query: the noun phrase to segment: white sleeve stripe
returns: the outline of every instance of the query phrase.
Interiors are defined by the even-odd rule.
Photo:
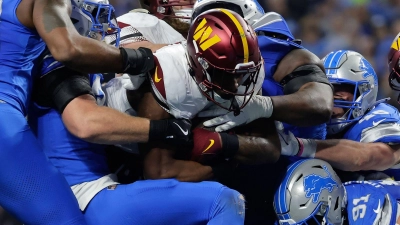
[[[393,136],[400,136],[400,129],[399,124],[395,123],[386,123],[384,124],[380,124],[377,126],[371,128],[367,128],[362,131],[360,142],[369,143],[374,142],[384,137]]]

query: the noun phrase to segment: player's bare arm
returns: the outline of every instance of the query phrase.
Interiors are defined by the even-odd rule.
[[[333,97],[332,88],[327,83],[315,82],[308,82],[303,85],[296,91],[286,95],[280,96],[271,96],[274,108],[271,118],[280,121],[295,125],[303,126],[316,125],[326,122],[330,117],[333,105]],[[279,64],[277,70],[274,75],[274,79],[278,82],[280,82],[298,68],[305,65],[318,66],[310,69],[318,70],[319,67],[325,75],[325,70],[319,58],[309,51],[302,49],[292,50],[287,56],[285,56]]]
[[[71,2],[68,0],[23,0],[17,9],[17,15],[24,26],[36,30],[44,41],[55,59],[76,70],[87,73],[122,72],[133,74],[139,74],[151,70],[154,66],[153,56],[150,49],[142,48],[136,50],[121,48],[119,49],[80,35],[75,28],[70,18],[71,8]]]
[[[400,145],[390,145],[378,142],[374,143],[365,143],[342,139],[316,140],[297,138],[290,132],[287,134],[283,132],[283,127],[278,125],[278,130],[282,148],[282,155],[286,155],[291,156],[295,155],[301,157],[322,159],[330,163],[334,167],[346,171],[378,170],[379,171],[385,170],[392,167],[400,162]]]
[[[317,151],[314,157],[320,159],[327,161],[335,168],[347,171],[376,170],[381,171],[388,169],[398,163],[399,163],[400,157],[399,145],[390,146],[384,143],[362,143],[349,140],[331,140],[317,141]]]
[[[175,178],[181,181],[190,181],[194,182],[209,179],[213,177],[212,168],[209,166],[205,166],[193,161],[181,160],[174,159],[175,149],[157,142],[154,142],[140,145],[140,149],[144,157],[144,171],[146,179],[152,179]],[[159,106],[151,92],[145,92],[145,93],[138,102],[136,110],[139,116],[155,120],[169,118],[172,116]],[[131,105],[135,108],[134,99],[130,98]],[[186,151],[183,147],[175,150],[180,151]],[[134,96],[134,94],[131,90],[130,97]]]
[[[74,99],[67,105],[62,114],[62,118],[65,125],[70,132],[76,136],[84,140],[95,143],[104,144],[119,144],[137,142],[147,142],[149,138],[150,120],[144,118],[134,117],[125,114],[104,106],[98,106],[93,96],[88,94],[82,95]]]

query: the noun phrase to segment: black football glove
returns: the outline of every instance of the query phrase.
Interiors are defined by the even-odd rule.
[[[127,73],[131,75],[137,75],[141,74],[146,73],[154,69],[155,65],[154,56],[151,50],[147,48],[140,47],[139,49],[120,48],[120,52],[122,57],[124,68],[124,69],[123,73]]]
[[[178,146],[191,146],[193,142],[192,143],[191,123],[189,120],[181,119],[166,119],[162,120],[150,120],[149,142],[154,141],[160,141],[167,144]]]

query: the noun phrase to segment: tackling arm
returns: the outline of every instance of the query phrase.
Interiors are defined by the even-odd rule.
[[[379,171],[385,170],[399,163],[400,157],[400,145],[391,146],[383,143],[362,143],[349,140],[325,140],[323,141],[317,141],[317,151],[315,154],[315,158],[321,159],[330,163],[334,167],[346,171],[376,170]]]
[[[330,118],[333,105],[333,93],[331,88],[328,84],[317,82],[309,82],[304,84],[295,92],[286,95],[270,97],[273,103],[273,111],[271,117],[276,120],[295,125],[302,126],[307,126],[320,124],[326,122]],[[299,67],[305,65],[317,65],[325,74],[325,70],[319,58],[309,51],[301,49],[291,51],[287,56],[285,56],[279,64],[277,70],[274,75],[274,79],[278,82],[281,82],[286,76],[294,71]]]
[[[155,142],[152,143],[144,144],[139,145],[141,152],[145,155],[144,160],[144,171],[146,179],[156,179],[175,178],[181,181],[194,182],[200,181],[212,178],[213,174],[211,166],[204,166],[197,162],[184,160],[178,160],[174,159],[175,152],[168,146]],[[146,92],[140,100],[137,111],[138,115],[150,119],[163,119],[171,117],[166,111],[159,106],[151,92]],[[178,151],[184,151],[183,146]]]
[[[38,0],[34,2],[33,15],[33,22],[36,29],[47,45],[54,58],[68,66],[72,67],[79,71],[91,73],[98,72],[120,72],[124,71],[122,58],[119,49],[105,44],[96,40],[81,36],[75,28],[70,18],[71,4],[71,0]]]
[[[124,72],[132,74],[140,74],[153,69],[154,65],[153,56],[150,49],[142,48],[136,50],[121,48],[119,49],[96,40],[81,36],[76,30],[70,18],[71,4],[71,0],[35,0],[33,6],[32,25],[43,39],[55,59],[72,68],[75,70],[87,73]]]
[[[309,158],[316,158],[324,160],[330,163],[334,167],[346,171],[376,170],[380,171],[385,170],[399,163],[400,161],[400,145],[388,145],[380,142],[372,143],[367,143],[357,142],[350,140],[342,139],[320,140],[314,140],[297,138],[289,131],[287,135],[283,130],[283,127],[278,125],[278,130],[282,148],[282,155],[306,157]]]

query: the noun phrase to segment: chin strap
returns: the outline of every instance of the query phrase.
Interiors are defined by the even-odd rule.
[[[233,109],[234,115],[234,116],[238,116],[240,113],[240,108],[236,99],[236,97],[233,97],[231,103],[231,107],[229,108]]]

